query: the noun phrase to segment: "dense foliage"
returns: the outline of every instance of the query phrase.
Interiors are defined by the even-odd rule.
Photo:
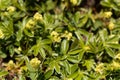
[[[0,80],[119,80],[120,78],[120,17],[120,0],[0,0]]]

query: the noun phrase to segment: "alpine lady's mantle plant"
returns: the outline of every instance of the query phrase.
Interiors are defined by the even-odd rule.
[[[119,72],[120,74],[120,18],[119,20],[120,12],[120,0],[91,0],[96,4],[89,7],[88,0],[0,0],[0,79],[3,80],[61,80],[116,80],[120,79]]]

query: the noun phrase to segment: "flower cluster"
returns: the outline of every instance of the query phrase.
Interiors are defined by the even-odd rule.
[[[67,38],[65,39],[70,40],[72,37],[72,33],[67,31],[66,31],[63,33],[59,34],[58,32],[54,31],[51,33],[51,37],[52,36],[54,41],[56,42],[60,42],[61,40],[61,38]]]
[[[113,61],[111,65],[112,70],[116,70],[120,69],[120,63],[115,61]]]
[[[51,36],[52,36],[54,41],[57,42],[61,42],[61,38],[59,34],[55,31],[54,30],[51,34]]]
[[[11,70],[15,68],[15,62],[14,64],[13,60],[11,60],[5,65],[7,66],[7,70]]]
[[[42,20],[42,15],[37,12],[38,13],[35,13],[32,19],[31,19],[27,22],[25,27],[28,29],[29,29],[33,28],[36,24],[37,21],[42,21],[43,19]]]
[[[28,29],[30,29],[34,27],[36,23],[35,22],[33,19],[30,19],[26,24],[25,28],[26,27]]]
[[[31,59],[30,63],[33,68],[38,68],[41,62],[41,61],[37,59],[39,58],[34,57],[36,58]]]
[[[112,14],[112,12],[108,11],[110,12],[104,12],[104,17],[106,18],[110,18]]]
[[[97,65],[95,69],[96,72],[102,74],[103,74],[104,69],[105,71],[104,63],[101,63]]]
[[[68,39],[66,40],[70,40],[72,37],[72,33],[67,31],[65,31],[65,33],[60,36]]]
[[[34,14],[33,19],[37,21],[42,21],[43,20],[42,15],[37,12],[37,13]]]

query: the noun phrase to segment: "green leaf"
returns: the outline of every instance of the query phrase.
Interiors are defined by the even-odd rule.
[[[6,58],[7,56],[4,52],[0,51],[0,58]]]
[[[106,47],[108,48],[105,48],[106,51],[109,56],[113,58],[115,57],[115,55],[114,51],[110,48]]]
[[[56,72],[60,74],[60,66],[56,61],[55,63],[55,68]]]
[[[74,72],[73,74],[69,75],[69,79],[70,78],[74,79],[75,78],[79,75],[78,71]]]
[[[46,56],[45,50],[42,48],[40,48],[39,51],[40,51],[40,55],[41,55],[44,60]]]
[[[51,44],[53,42],[49,39],[44,39],[43,41],[42,39],[42,44]]]
[[[73,64],[71,67],[71,74],[74,74],[75,72],[78,68],[78,64]]]
[[[77,53],[81,52],[82,49],[76,49],[78,50],[69,51],[68,54],[79,54]]]
[[[39,46],[37,45],[36,45],[32,46],[32,48],[28,51],[30,52],[34,51],[34,54],[33,52],[34,56],[37,56],[39,51]]]
[[[105,46],[116,49],[120,49],[120,44],[110,43]]]
[[[81,52],[79,52],[78,59],[80,61],[81,61],[85,52],[85,50],[81,49]]]
[[[45,79],[49,79],[52,75],[54,71],[52,70],[50,70],[46,72],[45,75]]]
[[[95,64],[94,60],[85,60],[85,63],[82,65],[86,66],[87,70],[90,71],[92,71],[90,70],[94,68],[94,64]]]
[[[14,53],[14,46],[12,45],[10,46],[9,47],[9,52],[11,57],[13,57]]]
[[[69,48],[69,44],[68,40],[64,39],[61,44],[61,53],[66,54]]]
[[[17,33],[16,35],[17,39],[17,41],[20,41],[23,36],[21,28]]]
[[[34,34],[30,31],[29,31],[26,29],[24,29],[25,36],[26,35],[30,37],[34,37]]]
[[[83,27],[86,23],[88,20],[88,16],[87,15],[82,18],[81,19],[78,25],[76,26],[80,27]]]
[[[69,75],[71,73],[70,62],[69,64],[67,60],[62,63],[64,63],[63,67],[64,65],[65,69]]]
[[[2,23],[2,27],[1,25],[0,27],[2,30],[5,36],[5,39],[7,39],[11,37],[11,35],[12,37],[14,33],[13,24],[13,20],[8,20],[10,21],[6,21]]]
[[[100,31],[99,34],[102,41],[105,42],[108,36],[107,30],[105,29],[104,29]]]
[[[4,76],[8,74],[10,74],[6,71],[0,71],[0,77]]]
[[[79,63],[79,59],[78,61],[77,57],[75,57],[69,56],[71,57],[67,57],[67,60],[73,63]]]

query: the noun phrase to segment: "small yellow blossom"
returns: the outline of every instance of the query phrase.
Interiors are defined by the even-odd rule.
[[[112,14],[112,12],[108,11],[110,12],[104,12],[104,15],[102,15],[106,18],[110,18]]]
[[[10,60],[7,65],[7,70],[11,70],[15,68],[15,62],[14,64],[13,60]]]
[[[101,74],[103,73],[104,69],[104,65],[105,64],[101,63],[97,65],[95,69],[95,71]]]
[[[8,12],[14,12],[16,8],[13,6],[9,6],[7,9]]]
[[[59,36],[54,36],[53,39],[55,42],[61,42],[61,37]]]
[[[58,36],[59,35],[56,31],[52,31],[51,36]]]
[[[34,17],[33,15],[34,20],[39,21],[43,20],[42,15],[37,12],[38,13],[35,13]]]
[[[66,36],[69,41],[72,37],[72,33],[68,33],[68,35]]]
[[[113,22],[110,22],[108,26],[109,30],[113,30],[115,25],[114,24]]]
[[[61,35],[61,37],[66,38],[68,39],[66,40],[70,40],[72,37],[72,33],[71,33],[67,31],[65,31],[65,33]]]
[[[78,1],[77,3],[77,0],[70,0],[70,1],[73,5],[77,5]]]
[[[4,36],[4,35],[1,29],[0,32],[0,38],[1,40]]]
[[[116,70],[116,69],[120,69],[120,63],[113,61],[111,65],[112,68]]]
[[[32,19],[31,19],[27,22],[25,27],[29,29],[33,27],[34,25],[35,27],[35,21]]]
[[[38,68],[41,62],[41,61],[37,59],[39,58],[34,57],[36,58],[31,59],[30,63],[33,68]]]

